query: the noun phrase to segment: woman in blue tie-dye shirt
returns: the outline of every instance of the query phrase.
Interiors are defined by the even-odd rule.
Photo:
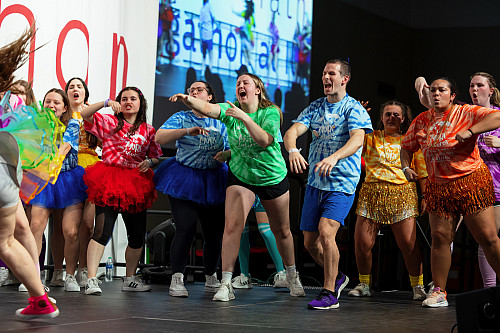
[[[196,232],[197,220],[200,220],[202,232],[204,239],[203,256],[206,280],[205,290],[215,292],[220,285],[216,275],[216,270],[219,263],[225,216],[224,211],[225,194],[227,174],[227,165],[218,161],[226,160],[227,156],[223,158],[221,156],[230,154],[226,128],[219,120],[209,118],[194,110],[177,112],[169,118],[156,133],[156,141],[161,144],[165,144],[176,141],[177,152],[176,156],[163,162],[155,172],[154,180],[157,189],[167,194],[176,226],[176,232],[172,242],[170,255],[173,274],[169,292],[170,296],[181,297],[188,297],[188,292],[183,283],[184,273],[192,242]],[[189,96],[211,103],[215,103],[215,97],[212,87],[204,81],[195,81],[188,90]]]

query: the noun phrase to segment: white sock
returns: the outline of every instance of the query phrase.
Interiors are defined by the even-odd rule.
[[[223,271],[222,273],[222,277],[221,282],[227,282],[231,283],[231,281],[233,273],[231,272]]]
[[[288,278],[288,276],[292,277],[295,277],[297,272],[296,270],[296,266],[295,264],[290,266],[285,266],[286,274]]]

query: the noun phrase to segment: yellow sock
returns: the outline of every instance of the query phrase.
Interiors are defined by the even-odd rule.
[[[364,283],[370,286],[371,286],[372,278],[371,274],[365,275],[359,274],[359,279],[360,283]]]
[[[409,275],[410,279],[410,283],[412,287],[416,286],[417,285],[423,285],[423,274],[422,274],[418,276],[413,276]]]

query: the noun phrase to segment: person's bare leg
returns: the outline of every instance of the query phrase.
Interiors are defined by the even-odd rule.
[[[284,262],[285,266],[291,266],[295,264],[295,258],[293,237],[290,229],[289,208],[289,192],[287,191],[286,193],[272,200],[261,200],[269,219],[270,227],[275,237],[278,250]]]
[[[355,230],[354,234],[356,262],[359,274],[363,275],[367,275],[371,274],[372,266],[372,249],[375,243],[378,232],[380,228],[380,224],[374,222],[370,219],[362,216],[358,216],[356,222]]]
[[[88,276],[90,278],[96,277],[97,271],[105,249],[105,246],[100,244],[94,240],[92,239],[91,239],[88,247],[87,254]]]
[[[435,287],[439,287],[441,290],[445,290],[449,271],[451,264],[451,250],[450,246],[454,238],[455,234],[456,226],[458,222],[458,217],[452,218],[448,218],[429,213],[429,222],[431,230],[432,243],[431,248],[431,268],[434,285]]]
[[[321,217],[318,227],[319,233],[319,240],[321,243],[323,250],[324,274],[324,288],[335,292],[335,282],[338,272],[338,267],[340,255],[335,239],[338,231],[341,225],[338,221]]]
[[[14,233],[14,237],[23,245],[28,252],[35,263],[37,265],[39,256],[38,257],[37,245],[34,237],[31,231],[28,219],[26,215],[23,206],[20,200],[17,207],[16,216],[16,224]]]
[[[80,248],[78,262],[79,262],[78,266],[80,269],[87,268],[87,251],[90,240],[93,232],[94,226],[95,209],[95,205],[88,201],[86,201],[83,209],[82,220],[78,234]]]
[[[79,204],[67,207],[63,211],[63,222],[62,229],[65,241],[64,250],[64,256],[66,260],[66,273],[71,275],[75,274],[79,252],[79,243],[78,234],[82,215],[83,203],[79,203]]]
[[[16,223],[16,214],[18,206],[17,205],[5,208],[0,208],[0,258],[4,261],[17,277],[26,287],[31,297],[36,297],[44,295],[45,291],[40,279],[38,271],[35,266],[33,259],[28,252],[14,237],[14,231]]]
[[[52,218],[53,227],[52,232],[50,244],[52,257],[54,264],[54,270],[63,270],[64,255],[65,241],[62,227],[63,219],[63,209],[58,209],[53,211]]]
[[[241,236],[246,219],[255,199],[255,195],[249,190],[241,186],[233,185],[226,189],[225,220],[225,225],[222,243],[221,257],[222,259],[222,271],[229,272],[233,272],[235,262],[238,256]]]
[[[422,260],[421,253],[416,241],[416,225],[415,218],[411,217],[391,225],[391,227],[397,243],[402,253],[408,272],[412,276],[420,276],[422,273]]]
[[[37,247],[37,252],[39,256],[41,251],[42,245],[43,234],[48,222],[50,215],[50,211],[49,209],[37,206],[32,206],[32,217],[30,227],[36,243]]]
[[[128,277],[132,276],[136,273],[138,265],[142,252],[143,247],[136,249],[134,249],[129,246],[128,245],[125,252],[126,268],[126,277]]]
[[[500,240],[497,234],[497,230],[495,222],[495,215],[494,208],[490,206],[487,208],[469,215],[464,216],[464,221],[472,235],[478,244],[482,247],[488,262],[495,271],[498,277],[500,277]]]

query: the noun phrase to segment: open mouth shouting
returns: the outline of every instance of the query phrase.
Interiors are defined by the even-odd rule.
[[[473,101],[477,101],[478,100],[478,96],[477,92],[473,92],[472,95],[472,97]]]
[[[238,93],[238,94],[240,98],[241,99],[245,99],[243,98],[247,97],[247,94],[245,90],[244,89],[240,89]]]

